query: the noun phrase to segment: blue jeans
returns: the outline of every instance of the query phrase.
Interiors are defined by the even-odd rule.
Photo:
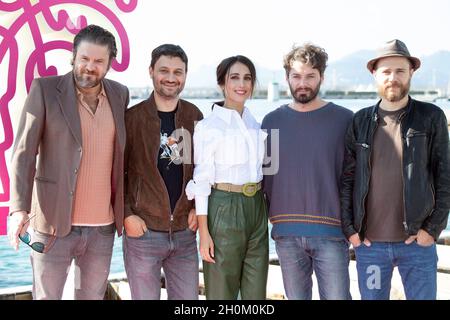
[[[197,300],[199,292],[199,260],[197,250],[196,233],[186,228],[185,230],[171,233],[147,230],[142,237],[135,238],[124,235],[123,240],[123,248],[126,271],[131,292],[131,296],[133,300],[159,300],[161,288],[161,268],[163,268],[167,293],[169,300]]]
[[[95,227],[85,226],[73,226],[70,233],[66,236],[56,238],[48,252],[44,254],[31,250],[31,260],[33,272],[33,298],[37,300],[45,299],[56,300],[61,300],[64,287],[72,261],[75,260],[75,283],[74,287],[76,300],[103,300],[107,285],[107,279],[109,274],[114,240],[115,227],[112,223],[111,225]],[[38,241],[45,244],[50,243],[52,236],[34,231],[32,238],[32,242]]]
[[[274,236],[277,252],[282,272],[284,288],[288,299],[293,300],[312,300],[312,272],[316,274],[319,290],[320,299],[325,300],[351,300],[350,283],[348,267],[349,265],[349,247],[348,242],[344,239],[317,237]]]
[[[407,299],[431,300],[436,299],[437,283],[437,258],[436,245],[425,247],[421,246],[415,241],[408,246],[403,242],[372,242],[370,248],[363,243],[355,249],[358,277],[359,288],[362,300],[385,300],[389,299],[391,286],[391,280],[394,267],[397,266],[401,277]]]

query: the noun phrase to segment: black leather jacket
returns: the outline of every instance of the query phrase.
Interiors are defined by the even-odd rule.
[[[401,131],[403,146],[403,196],[405,212],[403,224],[407,234],[414,235],[422,228],[437,240],[442,230],[446,228],[450,204],[450,154],[448,125],[444,112],[435,105],[422,102],[409,98],[408,106],[401,119]],[[355,114],[346,134],[346,147],[343,173],[341,179],[341,207],[343,231],[347,238],[358,232],[362,240],[365,232],[365,208],[371,174],[371,151],[374,133],[378,125],[378,104],[361,110]]]

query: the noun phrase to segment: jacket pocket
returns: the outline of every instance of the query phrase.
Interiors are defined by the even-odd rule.
[[[415,132],[408,132],[406,135],[406,139],[407,147],[411,147],[412,146],[413,148],[417,146],[422,146],[427,140],[427,133],[425,132],[413,131]]]
[[[366,179],[367,177],[367,171],[370,165],[370,145],[364,142],[355,142],[355,152],[356,156],[355,171],[355,179],[356,181],[360,181],[360,179]]]
[[[419,137],[427,136],[427,133],[426,132],[414,131],[410,131],[406,134],[406,138]]]
[[[36,224],[42,229],[44,225],[51,224],[55,221],[57,214],[55,210],[60,204],[55,196],[57,194],[61,192],[60,187],[56,182],[47,178],[43,177],[35,177],[35,184],[33,190],[33,195],[32,202],[33,212],[39,215],[45,217],[41,223],[43,224],[38,224],[36,220],[34,223]]]
[[[38,176],[36,177],[35,178],[35,179],[37,182],[50,183],[56,184],[56,181],[49,179],[45,177]]]
[[[363,150],[368,150],[370,146],[366,143],[362,142],[355,142],[355,146],[362,149]]]
[[[141,189],[141,181],[142,181],[141,177],[138,176],[136,182],[136,187],[134,196],[135,200],[135,208],[139,208],[140,199]]]
[[[427,146],[428,142],[428,137],[426,132],[413,131],[415,132],[408,132],[406,135],[407,158],[405,160],[409,162],[418,163],[422,163],[424,166],[428,161],[428,150]]]
[[[431,194],[431,201],[430,208],[427,208],[427,217],[431,216],[434,211],[436,203],[435,202],[435,192],[433,184],[429,183],[429,186]]]

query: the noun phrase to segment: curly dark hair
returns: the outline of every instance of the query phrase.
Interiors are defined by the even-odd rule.
[[[307,43],[301,46],[293,46],[292,50],[284,57],[283,66],[288,76],[293,62],[296,61],[301,61],[302,63],[311,65],[311,67],[318,70],[321,76],[323,76],[327,65],[328,55],[323,48],[314,45],[310,43]]]

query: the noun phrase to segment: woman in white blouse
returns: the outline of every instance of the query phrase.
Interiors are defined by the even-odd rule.
[[[261,186],[265,139],[267,134],[260,129],[260,125],[245,106],[245,101],[252,96],[256,80],[256,72],[253,63],[246,57],[238,55],[223,60],[217,67],[217,81],[224,94],[225,100],[213,105],[212,114],[197,124],[194,134],[194,148],[195,166],[193,178],[186,187],[186,192],[189,199],[195,198],[196,212],[198,217],[200,240],[200,251],[203,261],[203,269],[207,299],[237,299],[239,291],[242,299],[265,299],[268,267],[268,245],[267,210]]]

